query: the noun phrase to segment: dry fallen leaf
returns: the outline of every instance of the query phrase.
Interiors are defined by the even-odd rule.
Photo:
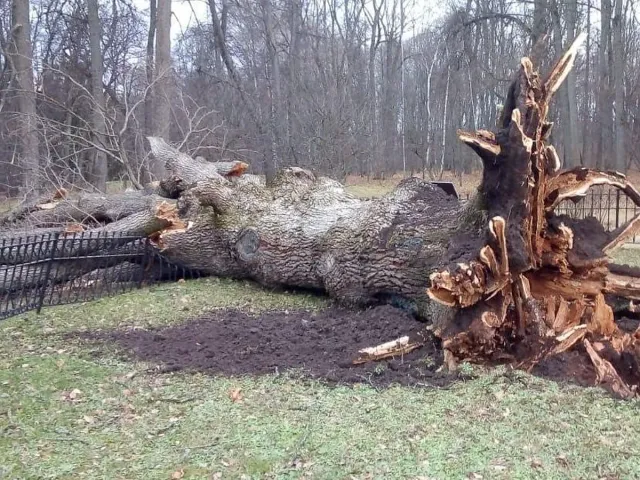
[[[86,423],[91,424],[95,423],[95,418],[87,415],[86,414],[83,418]]]
[[[58,204],[57,202],[48,202],[50,203],[45,203],[36,205],[37,207],[38,208],[42,210],[50,210],[55,208]]]
[[[84,227],[80,224],[75,223],[77,224],[71,224],[67,225],[63,233],[65,234],[69,234],[80,233],[84,232]]]
[[[231,390],[230,389],[229,396],[233,403],[239,402],[243,400],[243,396],[240,388],[235,388]]]
[[[78,389],[74,389],[68,394],[69,399],[74,400],[79,399],[79,397],[82,393],[82,391]]]
[[[178,480],[183,478],[184,476],[184,469],[179,469],[181,470],[174,471],[171,476],[171,480]]]

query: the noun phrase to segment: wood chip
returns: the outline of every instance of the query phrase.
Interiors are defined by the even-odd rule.
[[[611,363],[600,356],[593,347],[589,340],[584,339],[583,343],[590,358],[596,370],[597,377],[596,382],[601,384],[605,384],[611,388],[611,390],[621,398],[628,399],[635,396],[635,390],[630,388],[621,378]]]

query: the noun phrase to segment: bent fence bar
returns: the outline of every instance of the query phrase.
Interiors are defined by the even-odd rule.
[[[34,309],[39,312],[41,307],[81,302],[126,292],[143,286],[166,281],[175,281],[182,278],[197,278],[199,273],[167,261],[146,238],[121,232],[87,232],[76,234],[53,233],[13,238],[0,238],[0,320]]]
[[[640,208],[627,196],[618,189],[611,187],[601,187],[592,189],[586,195],[576,202],[570,201],[563,201],[555,210],[557,214],[565,214],[577,218],[595,217],[602,223],[606,230],[612,231],[625,224],[640,213]],[[636,243],[636,237],[634,237],[631,243]]]

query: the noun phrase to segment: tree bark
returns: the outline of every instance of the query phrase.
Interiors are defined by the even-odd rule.
[[[156,27],[156,0],[149,0],[149,28],[147,37],[146,56],[146,70],[147,88],[145,92],[144,115],[145,122],[144,127],[145,134],[148,136],[153,135],[153,127],[154,129],[153,118],[154,114],[153,107],[153,90],[152,86],[154,81],[154,72],[155,48],[154,50]]]
[[[106,108],[103,86],[104,69],[101,42],[102,33],[97,0],[87,0],[87,9],[89,24],[91,61],[91,92],[93,99],[91,119],[94,142],[106,148],[105,136],[106,128],[105,122]],[[95,148],[93,152],[93,163],[89,182],[100,192],[106,192],[107,170],[107,155],[101,148]]]
[[[598,168],[611,168],[613,165],[606,160],[606,147],[610,142],[614,135],[613,128],[613,115],[610,90],[611,86],[610,68],[611,50],[611,14],[612,7],[611,0],[601,0],[601,33],[599,53],[600,80],[598,113],[600,137],[598,144],[598,157],[597,155]]]
[[[615,113],[615,169],[620,172],[625,172],[627,167],[624,137],[624,92],[624,56],[625,48],[623,44],[623,31],[625,23],[623,13],[623,0],[615,0],[615,16],[613,22],[613,43],[612,47],[614,68],[613,77],[615,101],[614,111]]]
[[[567,162],[567,166],[576,166],[581,165],[579,149],[580,141],[578,137],[578,98],[576,92],[576,86],[577,78],[575,70],[571,70],[566,81],[567,82],[565,92],[567,99],[567,125],[565,131],[567,132],[565,150],[565,158]],[[567,11],[566,15],[567,39],[569,44],[573,43],[576,35],[577,7],[577,0],[569,0],[566,7]]]
[[[278,166],[281,149],[281,139],[280,118],[281,114],[280,89],[280,73],[278,57],[273,30],[273,17],[271,0],[262,0],[262,9],[264,29],[264,35],[267,54],[266,71],[267,90],[269,94],[269,122],[270,150],[268,154],[268,160],[265,156],[264,168],[265,174],[269,182],[273,179]]]
[[[37,196],[43,182],[40,170],[39,141],[37,129],[36,94],[34,88],[31,37],[31,29],[29,15],[29,0],[13,0],[12,11],[12,29],[14,46],[12,55],[17,91],[20,128],[19,143],[20,143],[21,163],[23,170],[23,184],[26,196]]]
[[[154,136],[170,139],[171,111],[172,70],[171,63],[171,0],[157,0],[156,19],[155,75],[155,79],[153,99],[154,111]],[[151,166],[153,175],[159,180],[163,178],[165,173],[161,162],[153,162]]]

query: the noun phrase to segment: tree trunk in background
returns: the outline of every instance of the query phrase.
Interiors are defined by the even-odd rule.
[[[252,102],[248,97],[243,85],[243,81],[239,73],[236,69],[234,60],[232,54],[228,48],[226,31],[227,3],[223,1],[221,20],[219,17],[216,4],[216,0],[208,0],[208,2],[216,48],[226,68],[227,73],[231,80],[234,86],[239,92],[240,98],[256,128],[258,134],[261,138],[268,133],[263,124],[262,119],[258,113],[259,109]],[[267,177],[271,177],[275,171],[273,161],[273,157],[269,155],[265,155],[263,165]]]
[[[623,0],[616,0],[615,7],[615,16],[613,22],[613,64],[614,68],[613,77],[615,96],[615,169],[620,172],[626,172],[626,156],[625,152],[623,119],[624,115],[624,57],[623,32],[624,26],[623,7]]]
[[[278,59],[273,32],[273,24],[271,0],[262,0],[262,4],[264,29],[264,35],[267,53],[266,76],[267,84],[267,88],[269,95],[269,123],[270,151],[265,155],[264,168],[267,182],[271,182],[275,176],[279,161],[281,140],[281,131],[279,127],[281,122],[280,113],[280,76]],[[269,159],[265,158],[268,154]]]
[[[562,145],[559,150],[560,156],[564,167],[569,168],[572,164],[570,149],[571,142],[569,124],[569,101],[567,93],[567,85],[563,84],[560,93],[558,100],[558,109],[559,125],[554,128],[553,133],[555,143]],[[562,25],[561,0],[555,0],[550,4],[553,24],[553,38],[556,55],[563,50]]]
[[[17,89],[19,120],[21,129],[19,137],[21,160],[21,165],[23,169],[23,186],[27,196],[37,195],[42,183],[40,172],[39,141],[37,129],[36,95],[34,88],[30,21],[29,16],[29,0],[14,0],[12,7],[12,28],[14,45],[13,52],[13,63],[15,71],[15,82]]]
[[[582,164],[590,166],[595,164],[591,160],[593,153],[593,140],[589,130],[592,119],[591,112],[591,80],[590,76],[591,48],[592,43],[591,36],[591,0],[587,0],[586,25],[586,35],[587,33],[586,44],[585,73],[585,92],[583,96],[583,124],[582,149]]]
[[[149,26],[146,49],[146,74],[147,86],[151,86],[154,80],[154,49],[156,26],[156,0],[150,0],[149,21]],[[149,136],[153,134],[153,88],[148,88],[146,91],[144,109],[144,117],[145,121],[144,126],[145,135]]]
[[[546,18],[548,14],[548,9],[547,0],[534,0],[533,24],[531,34],[531,40],[532,60],[543,64],[545,59],[543,53],[543,49],[541,44],[542,38],[547,32],[547,22]]]
[[[580,165],[580,157],[578,145],[580,144],[578,137],[578,114],[576,88],[577,75],[575,70],[571,70],[566,80],[565,93],[567,97],[567,123],[565,129],[566,134],[565,139],[565,162],[568,167]],[[577,0],[568,0],[566,7],[567,45],[573,43],[576,35],[577,7]]]
[[[154,133],[154,84],[155,77],[154,72],[155,50],[155,37],[156,31],[157,5],[156,0],[149,0],[149,27],[147,37],[145,66],[146,78],[146,86],[144,94],[144,121],[143,132],[144,134],[142,142],[144,143],[144,137],[152,136]],[[143,162],[140,173],[143,183],[149,183],[152,179],[152,172],[161,170],[162,165],[158,165],[158,161],[154,156],[150,155]]]
[[[609,150],[607,147],[613,138],[611,98],[610,91],[610,72],[609,63],[611,56],[611,52],[610,47],[611,43],[611,0],[601,0],[601,32],[599,56],[600,76],[598,115],[600,138],[597,151],[598,168],[611,167],[612,165],[611,159],[607,157]]]
[[[158,0],[156,14],[155,78],[153,101],[154,105],[154,116],[153,120],[154,130],[154,135],[168,140],[170,139],[172,74],[171,67],[171,0]],[[164,176],[163,166],[155,161],[151,166],[152,174],[158,179]]]
[[[104,69],[101,42],[102,31],[97,0],[87,0],[87,9],[89,25],[91,65],[91,91],[93,98],[93,105],[91,118],[93,134],[93,141],[100,146],[106,147],[105,136],[106,127],[105,122],[105,111],[106,107],[103,86]],[[108,169],[106,153],[102,149],[96,148],[93,152],[93,163],[89,181],[99,192],[105,192]]]
[[[369,47],[368,72],[368,88],[369,96],[368,100],[369,104],[371,141],[370,148],[371,153],[369,174],[372,173],[370,169],[375,169],[378,165],[380,155],[378,137],[377,98],[375,75],[376,66],[375,61],[380,39],[380,11],[382,7],[374,0],[373,5],[373,16],[370,27],[371,29],[371,35]]]

